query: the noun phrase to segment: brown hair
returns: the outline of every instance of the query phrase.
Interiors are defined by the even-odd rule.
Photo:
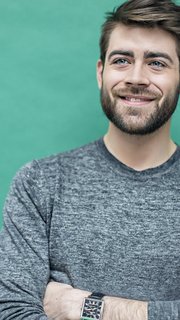
[[[110,36],[115,27],[120,23],[122,23],[125,25],[139,26],[147,28],[151,28],[158,27],[164,30],[169,32],[176,37],[177,44],[177,51],[180,60],[180,6],[176,4],[170,0],[129,0],[117,8],[112,12],[107,13],[105,22],[102,26],[102,30],[100,40],[100,57],[103,63],[105,62],[106,53],[108,48]]]

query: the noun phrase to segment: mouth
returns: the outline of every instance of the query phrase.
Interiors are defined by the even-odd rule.
[[[139,106],[146,105],[155,100],[155,98],[153,97],[141,96],[133,95],[135,96],[128,95],[126,96],[120,96],[118,97],[126,103],[126,105],[135,106]]]

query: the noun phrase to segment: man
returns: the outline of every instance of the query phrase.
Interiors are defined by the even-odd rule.
[[[170,138],[170,120],[178,102],[180,80],[179,76],[180,42],[180,7],[169,0],[129,0],[109,15],[103,26],[100,43],[101,57],[97,64],[97,75],[101,96],[102,107],[110,122],[107,134],[101,139],[82,148],[30,163],[19,172],[14,180],[6,203],[4,215],[4,228],[0,240],[0,319],[39,319],[76,320],[80,319],[125,320],[180,320],[180,220],[179,215],[180,201],[179,197],[180,149]],[[82,301],[86,298],[84,306]]]

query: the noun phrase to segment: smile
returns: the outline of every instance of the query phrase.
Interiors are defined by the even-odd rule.
[[[126,105],[133,106],[142,106],[148,104],[154,100],[155,98],[143,96],[119,96],[120,99],[124,101]]]
[[[122,97],[122,96],[119,98],[124,99],[131,102],[142,102],[146,101],[145,102],[154,100],[155,99],[143,96],[137,97],[139,96],[126,96]]]

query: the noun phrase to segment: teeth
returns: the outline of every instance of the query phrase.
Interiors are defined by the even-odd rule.
[[[137,98],[132,98],[126,97],[126,100],[133,102],[140,102],[144,100],[138,98],[136,99]]]

